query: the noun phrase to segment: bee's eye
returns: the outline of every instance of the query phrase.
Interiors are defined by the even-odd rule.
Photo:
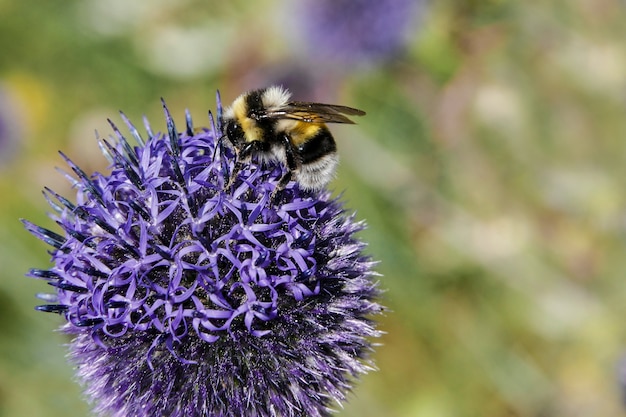
[[[240,142],[243,137],[243,131],[241,127],[238,123],[237,123],[233,121],[227,123],[226,128],[226,134],[229,139],[233,144],[238,144],[236,143]]]

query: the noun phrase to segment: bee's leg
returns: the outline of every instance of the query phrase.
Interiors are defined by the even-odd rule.
[[[261,152],[265,150],[265,147],[263,142],[257,140],[245,143],[241,148],[238,153],[238,160],[245,160],[243,161],[249,160],[251,156],[255,153]]]
[[[250,161],[252,155],[256,153],[265,152],[266,150],[266,146],[264,142],[258,141],[252,141],[244,144],[237,152],[237,156],[235,164],[233,169],[231,172],[229,183],[227,184],[227,188],[232,186],[237,176],[242,169],[245,164]]]
[[[290,170],[284,174],[279,181],[274,192],[284,189],[289,182],[292,178],[292,171]]]
[[[241,170],[243,166],[243,164],[238,158],[231,172],[230,173],[230,177],[228,182],[225,188],[229,188],[233,185],[236,178],[238,174]]]
[[[289,182],[292,178],[294,172],[300,168],[300,162],[297,156],[290,139],[288,135],[282,135],[282,141],[285,151],[286,160],[287,166],[288,171],[282,176],[277,185],[274,191],[274,195],[278,191],[284,189]]]

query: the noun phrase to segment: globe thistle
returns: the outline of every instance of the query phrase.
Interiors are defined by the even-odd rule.
[[[28,275],[48,281],[56,294],[39,296],[48,302],[37,310],[58,313],[66,320],[61,330],[71,335],[70,356],[96,414],[111,416],[324,416],[344,400],[355,378],[371,369],[372,338],[380,336],[370,318],[382,310],[376,299],[379,292],[374,281],[373,261],[362,253],[364,246],[354,235],[364,227],[326,192],[305,192],[293,181],[283,190],[274,190],[285,168],[277,164],[259,165],[253,160],[232,178],[236,154],[221,139],[221,130],[209,112],[210,128],[195,129],[187,112],[185,132],[179,133],[164,103],[167,133],[154,133],[146,121],[147,139],[121,114],[138,146],[133,146],[112,123],[114,136],[98,141],[111,166],[110,173],[88,175],[63,155],[74,175],[68,175],[77,191],[75,203],[46,188],[44,193],[55,212],[51,215],[62,230],[61,234],[24,221],[27,230],[53,247],[51,269],[32,269]]]

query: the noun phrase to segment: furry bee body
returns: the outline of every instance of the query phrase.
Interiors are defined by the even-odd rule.
[[[338,162],[336,143],[325,123],[354,123],[344,115],[365,115],[363,111],[344,106],[315,103],[290,101],[290,93],[281,87],[274,86],[266,89],[255,90],[242,94],[224,112],[221,124],[225,135],[236,149],[240,160],[246,160],[256,154],[262,162],[278,161],[286,166],[288,171],[278,184],[278,188],[283,188],[291,179],[295,179],[303,189],[318,190],[326,186],[333,178]]]

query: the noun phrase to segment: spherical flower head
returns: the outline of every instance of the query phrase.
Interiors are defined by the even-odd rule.
[[[87,175],[67,158],[77,195],[75,203],[46,188],[45,194],[55,211],[52,216],[64,232],[60,234],[24,221],[28,230],[53,247],[51,269],[33,269],[29,275],[46,280],[57,294],[41,296],[49,302],[37,309],[61,314],[66,321],[62,329],[71,335],[70,354],[96,414],[105,416],[324,416],[344,400],[355,377],[371,369],[372,338],[380,336],[370,318],[381,311],[372,260],[362,253],[364,246],[354,235],[364,227],[344,211],[340,202],[330,198],[328,192],[305,192],[293,181],[284,190],[275,190],[285,168],[277,164],[246,163],[233,179],[236,156],[210,115],[210,128],[194,129],[188,113],[186,131],[179,134],[165,105],[167,134],[154,134],[146,122],[147,139],[122,115],[138,146],[131,146],[115,126],[113,138],[100,140],[101,148],[112,164],[110,173]]]

